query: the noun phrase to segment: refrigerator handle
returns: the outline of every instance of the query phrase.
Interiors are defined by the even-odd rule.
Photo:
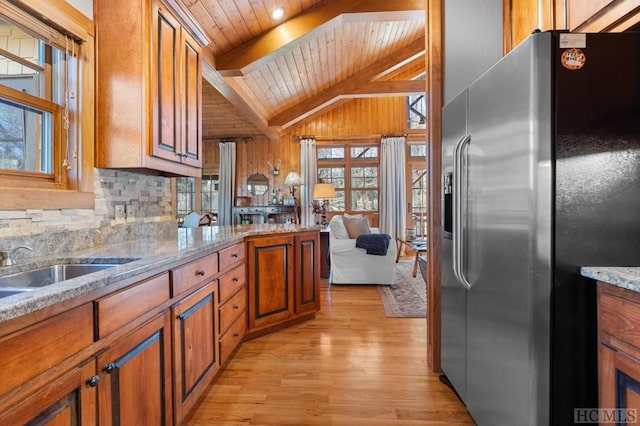
[[[464,262],[464,250],[463,243],[465,240],[462,222],[462,202],[463,174],[464,170],[462,156],[463,158],[464,148],[469,144],[471,139],[470,135],[467,135],[458,141],[454,149],[453,158],[453,240],[453,268],[454,274],[457,279],[467,290],[471,289],[471,285],[466,278],[463,268]]]

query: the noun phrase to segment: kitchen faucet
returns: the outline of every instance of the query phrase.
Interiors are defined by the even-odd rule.
[[[26,249],[32,251],[33,249],[28,246],[19,246],[10,250],[6,250],[0,251],[0,267],[11,266],[16,264],[16,262],[13,255],[16,250],[21,249]]]

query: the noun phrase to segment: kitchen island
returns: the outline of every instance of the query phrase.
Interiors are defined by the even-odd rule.
[[[599,408],[604,409],[603,415],[617,415],[616,420],[621,424],[636,422],[640,407],[640,267],[582,267],[581,275],[597,280],[598,330],[598,380]]]
[[[168,239],[137,241],[23,260],[21,264],[0,269],[0,276],[55,264],[110,263],[113,267],[0,299],[0,360],[6,371],[0,385],[0,424],[23,424],[36,419],[49,420],[63,413],[72,423],[135,424],[137,418],[153,423],[178,424],[184,420],[201,395],[242,341],[312,318],[319,309],[319,228],[280,224],[247,226],[184,228]]]

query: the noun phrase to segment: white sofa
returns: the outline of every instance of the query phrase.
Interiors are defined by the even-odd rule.
[[[397,246],[395,239],[390,240],[386,256],[367,254],[365,249],[355,247],[356,239],[350,239],[341,216],[334,216],[329,224],[331,272],[329,280],[331,284],[368,284],[393,285],[395,280],[395,273]],[[379,233],[378,228],[370,228],[372,233]]]

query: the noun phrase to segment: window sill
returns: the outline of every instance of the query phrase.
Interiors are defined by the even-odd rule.
[[[95,203],[95,197],[93,192],[80,192],[73,190],[28,189],[20,188],[6,188],[0,188],[0,210],[7,210],[44,209],[94,209]]]

